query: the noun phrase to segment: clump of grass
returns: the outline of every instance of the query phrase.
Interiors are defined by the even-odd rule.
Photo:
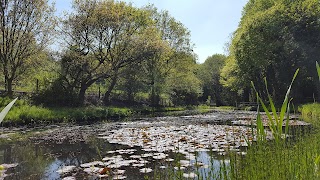
[[[319,123],[320,117],[320,103],[311,103],[313,104],[308,104],[302,105],[300,109],[301,113],[301,118],[305,120],[312,123],[312,124],[316,126],[320,125]]]

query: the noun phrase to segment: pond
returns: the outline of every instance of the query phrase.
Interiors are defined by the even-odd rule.
[[[69,125],[65,124],[34,128],[2,128],[0,137],[4,140],[0,145],[0,161],[2,172],[0,179],[65,179],[172,179],[172,177],[198,179],[218,179],[222,165],[228,165],[229,160],[223,155],[229,150],[245,155],[247,143],[255,140],[252,136],[252,128],[246,126],[245,120],[254,119],[255,113],[236,111],[219,111],[208,114],[174,117],[162,117],[135,119],[134,121],[101,123],[89,125]],[[268,132],[268,139],[273,138]],[[301,123],[294,119],[294,123]]]

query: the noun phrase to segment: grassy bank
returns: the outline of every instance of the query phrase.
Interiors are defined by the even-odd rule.
[[[177,107],[162,107],[158,108],[146,107],[102,107],[93,106],[87,107],[79,107],[75,108],[67,107],[60,107],[50,108],[38,106],[30,105],[27,101],[23,100],[18,100],[14,105],[5,118],[2,125],[5,126],[28,125],[37,124],[48,124],[66,122],[91,122],[107,120],[118,120],[127,117],[155,116],[170,115],[177,116],[184,115],[204,113],[208,112],[213,109],[208,106]],[[4,108],[7,104],[11,102],[11,99],[7,98],[0,98],[0,109]]]
[[[49,123],[72,122],[83,122],[98,121],[110,119],[119,119],[125,117],[132,116],[132,111],[128,108],[106,107],[95,107],[73,108],[48,108],[33,106],[27,106],[23,105],[18,107],[13,107],[5,119],[4,125],[23,125],[36,124]]]

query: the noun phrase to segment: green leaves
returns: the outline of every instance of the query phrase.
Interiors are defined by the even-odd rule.
[[[17,98],[12,101],[1,111],[0,116],[0,123],[1,123],[11,108],[15,102],[18,98]]]
[[[269,103],[271,109],[271,113],[269,110],[266,105],[263,101],[261,97],[259,96],[258,92],[255,87],[253,82],[251,81],[252,86],[254,90],[256,93],[258,103],[260,103],[267,116],[268,120],[268,124],[271,131],[275,139],[276,143],[280,142],[282,138],[282,133],[283,123],[285,119],[286,121],[286,126],[285,133],[289,132],[288,131],[289,113],[288,114],[291,98],[289,101],[289,96],[291,89],[293,83],[297,75],[298,75],[299,69],[297,69],[293,77],[290,85],[284,98],[279,115],[276,110],[276,106],[273,102],[272,98],[268,91],[268,88],[266,79],[264,79],[265,85],[266,86]],[[263,126],[261,124],[262,122],[259,109],[258,107],[257,123],[258,133],[258,137],[265,137]],[[286,112],[287,112],[287,116],[285,117]]]
[[[235,69],[229,72],[229,74],[234,73],[238,71],[237,75],[232,76],[226,79],[224,84],[230,84],[231,81],[237,86],[236,90],[240,90],[249,86],[249,81],[254,81],[256,87],[263,89],[264,85],[261,79],[266,76],[269,82],[273,87],[269,92],[274,95],[274,103],[282,103],[282,95],[280,95],[285,93],[291,79],[291,77],[287,76],[288,72],[293,74],[298,67],[300,71],[301,80],[313,76],[313,72],[308,70],[314,66],[313,58],[320,56],[319,47],[320,33],[318,30],[320,26],[320,20],[319,1],[285,1],[263,0],[249,0],[243,11],[243,15],[238,28],[235,32],[229,48],[230,52],[230,56],[236,64]],[[306,97],[310,97],[312,94],[305,94],[303,89],[310,89],[310,92],[319,92],[313,83],[319,83],[313,79],[296,84],[301,87],[297,87],[296,91],[299,95],[294,98],[297,101],[303,102]],[[265,93],[260,95],[264,98],[268,98]],[[228,64],[230,70],[232,68],[231,64]],[[244,83],[235,84],[240,81]],[[274,90],[277,89],[277,94]]]

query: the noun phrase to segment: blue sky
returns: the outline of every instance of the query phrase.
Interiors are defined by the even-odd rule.
[[[217,53],[221,54],[225,53],[225,45],[230,39],[232,33],[237,29],[243,7],[249,0],[124,0],[127,2],[131,2],[134,6],[139,7],[143,6],[149,3],[155,5],[160,10],[168,10],[171,15],[177,20],[184,24],[191,32],[191,39],[195,46],[194,52],[198,55],[198,62],[203,63],[207,57]],[[72,0],[55,0],[57,13],[61,15],[63,11],[70,11]]]

